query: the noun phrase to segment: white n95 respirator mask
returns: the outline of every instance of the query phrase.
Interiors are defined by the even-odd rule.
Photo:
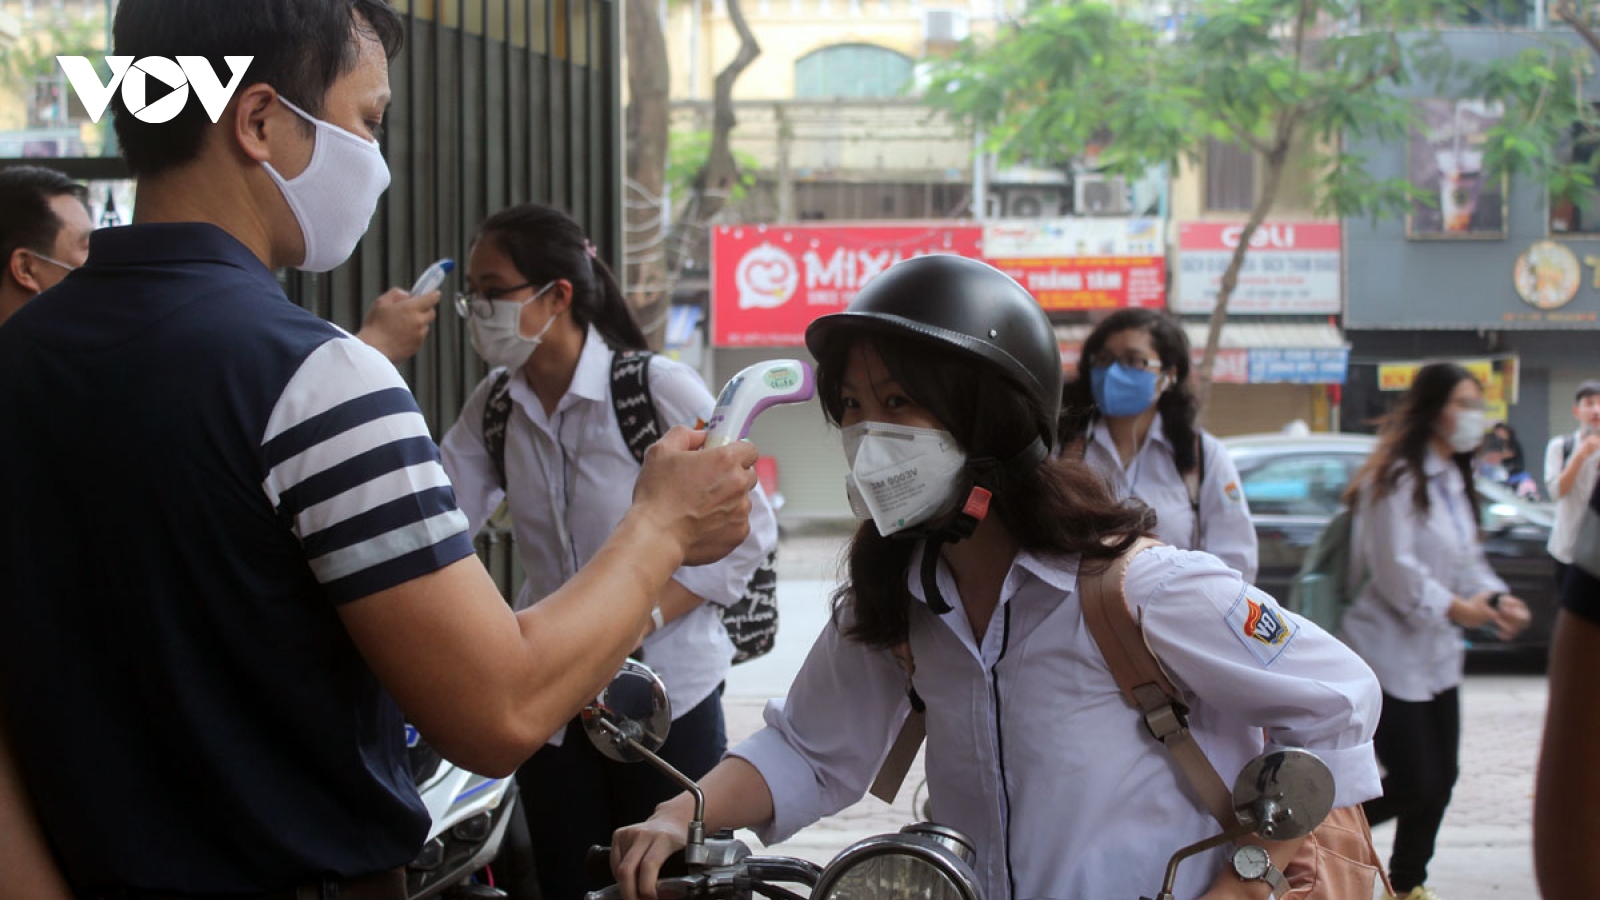
[[[847,493],[853,513],[861,520],[872,519],[881,535],[887,536],[928,521],[951,509],[958,496],[966,456],[948,431],[870,422],[848,426],[841,431],[846,459],[851,471],[846,478]]]

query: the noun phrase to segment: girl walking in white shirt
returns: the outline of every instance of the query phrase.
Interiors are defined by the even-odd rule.
[[[476,351],[495,369],[480,383],[441,445],[442,460],[474,534],[505,498],[525,579],[514,605],[522,609],[555,591],[597,552],[629,506],[639,465],[622,430],[629,413],[618,408],[613,392],[619,377],[642,378],[660,422],[630,421],[629,429],[667,428],[709,417],[715,401],[693,370],[666,357],[650,357],[643,369],[615,366],[618,352],[643,350],[646,342],[614,278],[574,220],[552,207],[526,203],[494,215],[484,223],[472,247],[467,273],[469,292],[457,299]],[[676,716],[662,755],[695,778],[706,772],[721,758],[726,746],[720,698],[734,650],[715,607],[739,601],[750,577],[777,544],[775,519],[759,488],[752,492],[751,535],[730,556],[713,565],[680,568],[661,595],[652,630],[642,635],[641,656],[662,676]],[[651,769],[612,762],[595,751],[575,721],[518,772],[544,900],[576,900],[589,888],[582,869],[588,846],[606,843],[613,829],[642,817],[677,788]]]
[[[1198,406],[1190,387],[1190,345],[1180,325],[1168,315],[1146,309],[1123,309],[1103,319],[1084,342],[1076,379],[1065,387],[1060,441],[1068,458],[1080,458],[1102,477],[1118,499],[1137,497],[1157,514],[1156,535],[1168,545],[1212,553],[1252,583],[1258,568],[1257,539],[1235,465],[1218,439],[1196,426]]]
[[[1148,510],[1116,503],[1096,475],[1052,455],[1060,395],[1059,351],[1047,317],[1022,287],[984,263],[943,255],[902,261],[873,280],[843,312],[821,318],[808,329],[806,342],[818,361],[819,395],[829,420],[842,427],[852,505],[864,520],[850,549],[848,581],[835,594],[835,611],[784,699],[768,704],[765,726],[703,779],[708,830],[750,826],[772,843],[861,799],[912,706],[897,649],[909,650],[914,691],[926,704],[928,784],[939,820],[975,839],[982,895],[991,899],[1136,897],[1159,886],[1169,854],[1218,828],[1166,750],[1141,726],[1085,626],[1078,595],[1079,571],[1101,571],[1147,530]],[[1366,665],[1330,636],[1284,611],[1210,555],[1159,546],[1133,556],[1124,586],[1153,650],[1185,692],[1197,741],[1228,779],[1265,746],[1303,746],[1325,759],[1336,775],[1338,806],[1357,804],[1378,792],[1370,735],[1377,713],[1377,685]],[[682,794],[613,839],[613,866],[625,897],[653,897],[660,863],[683,845],[693,802]],[[1226,863],[1234,848],[1218,848],[1180,870],[1180,896],[1260,898],[1266,885],[1243,880]],[[1280,869],[1299,842],[1267,845]]]
[[[1371,824],[1398,819],[1389,875],[1399,897],[1434,900],[1435,894],[1423,886],[1436,837],[1457,776],[1460,735],[1460,687],[1465,655],[1462,629],[1489,626],[1508,639],[1528,625],[1528,610],[1489,566],[1478,535],[1478,498],[1472,477],[1472,455],[1485,436],[1482,387],[1464,368],[1447,362],[1424,366],[1380,431],[1379,444],[1352,485],[1346,499],[1354,510],[1351,584],[1364,585],[1343,620],[1342,637],[1375,670],[1383,689],[1383,710],[1375,738],[1376,752],[1385,770],[1383,796],[1364,805]]]

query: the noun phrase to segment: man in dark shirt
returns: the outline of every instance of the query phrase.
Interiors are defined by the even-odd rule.
[[[84,188],[57,171],[33,166],[16,166],[0,169],[0,325],[32,298],[62,280],[67,273],[86,262],[91,226]]]
[[[145,124],[114,100],[119,143],[141,185],[134,225],[94,233],[89,264],[23,308],[0,334],[0,678],[0,897],[402,897],[399,868],[417,852],[429,823],[406,770],[401,711],[446,758],[485,774],[508,774],[593,697],[649,627],[653,602],[675,569],[720,558],[746,536],[755,451],[748,445],[698,452],[702,437],[679,428],[649,452],[629,514],[590,566],[544,602],[513,615],[476,558],[426,426],[406,386],[380,353],[288,302],[271,272],[278,265],[324,271],[343,262],[364,230],[389,174],[374,140],[389,100],[387,62],[399,49],[402,23],[383,0],[122,0],[115,26],[116,55],[255,57],[215,125],[196,102],[169,123]]]

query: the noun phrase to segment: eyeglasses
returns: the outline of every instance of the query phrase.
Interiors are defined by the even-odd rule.
[[[1125,368],[1133,370],[1159,370],[1163,367],[1160,358],[1150,358],[1137,351],[1129,351],[1118,357],[1113,356],[1108,352],[1102,351],[1090,358],[1091,367],[1096,368],[1108,367],[1114,363],[1120,364]]]
[[[464,319],[474,317],[487,320],[493,316],[493,302],[517,291],[535,286],[531,281],[511,287],[490,289],[474,292],[461,292],[456,295],[454,305],[459,316]],[[521,303],[524,305],[543,293],[542,289]]]

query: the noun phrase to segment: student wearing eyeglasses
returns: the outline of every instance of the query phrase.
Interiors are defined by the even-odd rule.
[[[1101,476],[1118,499],[1136,498],[1154,510],[1158,518],[1156,536],[1174,547],[1211,553],[1252,583],[1257,571],[1257,540],[1235,466],[1219,440],[1197,426],[1198,403],[1190,387],[1190,344],[1178,323],[1160,312],[1125,308],[1104,319],[1084,342],[1076,379],[1064,386],[1060,438],[1063,456],[1080,458]]]
[[[476,532],[504,499],[526,578],[514,600],[517,610],[540,605],[594,557],[629,507],[640,467],[633,450],[669,426],[709,419],[715,400],[692,368],[665,356],[640,357],[646,340],[616,280],[574,219],[552,207],[528,202],[492,215],[478,231],[467,266],[467,292],[455,298],[475,350],[493,369],[474,391],[442,442],[442,461],[471,532]],[[663,678],[674,716],[670,736],[657,752],[690,778],[701,777],[721,759],[726,745],[720,690],[735,651],[716,607],[733,605],[777,542],[776,521],[758,486],[750,492],[749,536],[724,559],[709,565],[679,568],[658,594],[651,624],[635,652]],[[603,883],[590,883],[583,860],[589,846],[609,843],[614,829],[641,820],[680,787],[650,767],[615,763],[593,748],[575,718],[517,772],[543,898],[574,900]],[[590,606],[595,617],[616,615],[602,599]]]

